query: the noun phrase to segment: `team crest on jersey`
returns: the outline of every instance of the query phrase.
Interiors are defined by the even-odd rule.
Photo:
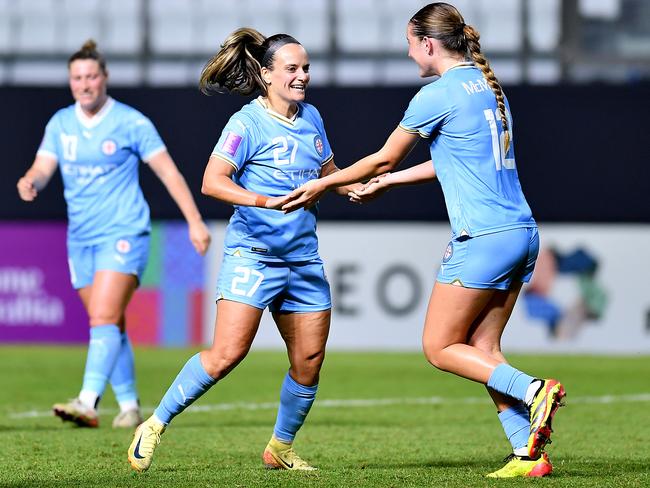
[[[107,139],[102,142],[101,149],[104,155],[109,156],[113,155],[116,151],[117,150],[117,146],[116,142],[110,139]]]
[[[443,263],[447,263],[451,258],[453,255],[453,243],[451,242],[450,241],[445,251],[443,258]]]
[[[121,253],[124,254],[128,253],[131,249],[131,245],[129,241],[125,239],[121,239],[116,242],[116,250]]]
[[[239,135],[234,132],[229,131],[222,145],[221,149],[224,153],[234,157],[240,144],[242,140],[242,136]]]
[[[322,156],[323,154],[324,147],[322,139],[319,134],[314,137],[314,146],[319,156]]]

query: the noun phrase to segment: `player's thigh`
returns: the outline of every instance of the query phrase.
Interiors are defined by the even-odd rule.
[[[88,306],[88,311],[91,326],[102,325],[106,323],[112,323],[117,324],[123,316],[127,306],[137,286],[138,282],[136,276],[132,274],[126,274],[121,272],[106,270],[101,270],[95,272],[90,299]]]
[[[468,288],[460,286],[436,282],[432,291],[427,311],[423,333],[423,344],[426,352],[434,352],[442,349],[452,344],[467,343],[468,333],[472,325],[481,312],[489,302],[496,290]]]
[[[290,363],[290,369],[292,378],[299,383],[305,385],[314,385],[318,383],[320,371],[324,360],[326,344],[330,325],[330,310],[322,310],[324,311],[297,313],[299,312],[275,312],[273,315],[279,330],[285,342]]]
[[[329,334],[331,318],[331,309],[313,312],[274,312],[273,317],[280,333],[287,346],[287,349],[290,357],[294,357],[296,360],[313,358],[324,353],[327,340]]]
[[[78,289],[77,290],[78,294],[86,311],[88,311],[91,297],[92,295],[92,284],[91,284]]]
[[[309,261],[297,263],[288,263],[290,273],[286,286],[269,307],[272,312],[277,325],[290,353],[295,352],[296,358],[303,357],[308,357],[324,350],[329,331],[331,312],[331,296],[329,284],[326,278],[322,260],[318,258]]]
[[[248,352],[258,329],[263,310],[248,304],[221,298],[217,303],[217,310],[213,343],[210,349],[210,354],[213,361],[224,361],[228,363],[235,363],[242,359]]]
[[[491,299],[481,312],[472,325],[469,334],[469,344],[476,347],[500,360],[505,360],[501,352],[500,343],[503,332],[511,315],[517,299],[523,284],[520,282],[514,282],[509,290],[500,290],[496,291]]]

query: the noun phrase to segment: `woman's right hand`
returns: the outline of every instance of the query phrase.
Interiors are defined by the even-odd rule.
[[[285,195],[278,197],[270,197],[265,201],[264,208],[278,210],[282,210],[282,206],[290,200],[289,195]]]
[[[21,199],[25,201],[30,202],[34,200],[38,196],[38,192],[34,184],[33,178],[29,176],[23,176],[18,180],[17,187],[18,192]]]
[[[350,192],[348,195],[351,202],[361,204],[372,200],[380,196],[388,190],[390,186],[386,178],[390,173],[384,173],[384,174],[374,177],[368,181],[365,185]]]

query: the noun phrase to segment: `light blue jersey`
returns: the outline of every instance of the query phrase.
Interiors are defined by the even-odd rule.
[[[212,153],[225,160],[236,169],[233,180],[243,188],[262,195],[283,196],[307,182],[320,176],[322,166],[332,160],[333,156],[320,115],[314,106],[299,102],[297,115],[291,120],[276,113],[266,107],[262,98],[251,101],[231,117]],[[238,255],[262,261],[288,262],[307,261],[318,257],[318,245],[316,233],[317,209],[301,210],[286,214],[280,211],[246,206],[236,206],[226,232],[224,253],[231,255]]]
[[[98,114],[90,118],[84,114],[78,104],[71,105],[58,111],[48,123],[38,153],[56,158],[62,175],[68,215],[68,243],[76,245],[94,245],[116,236],[138,235],[150,231],[150,217],[149,208],[140,189],[138,177],[138,164],[140,160],[147,161],[156,154],[166,149],[152,122],[138,111],[126,105],[109,98]]]
[[[512,122],[506,100],[511,143],[507,153],[504,147],[504,134],[495,96],[479,69],[467,62],[448,70],[437,80],[423,87],[412,100],[400,124],[402,129],[430,139],[430,153],[437,175],[442,187],[454,237],[465,236],[476,236],[509,229],[536,226],[530,209],[522,192],[515,164]]]

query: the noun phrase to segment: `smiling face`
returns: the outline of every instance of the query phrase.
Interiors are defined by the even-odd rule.
[[[305,49],[299,44],[291,43],[283,46],[274,53],[273,69],[262,68],[262,76],[267,85],[267,97],[276,111],[282,113],[284,107],[293,106],[298,102],[304,100],[306,88],[310,80],[309,69],[309,59]]]
[[[93,59],[77,59],[72,62],[69,67],[69,79],[70,87],[74,100],[78,102],[86,115],[93,115],[99,111],[104,104],[107,98],[107,73],[104,72],[97,61]]]
[[[419,75],[424,78],[440,74],[434,69],[435,55],[439,46],[439,41],[428,37],[420,38],[414,35],[410,22],[407,27],[408,56],[415,61],[420,69]]]

